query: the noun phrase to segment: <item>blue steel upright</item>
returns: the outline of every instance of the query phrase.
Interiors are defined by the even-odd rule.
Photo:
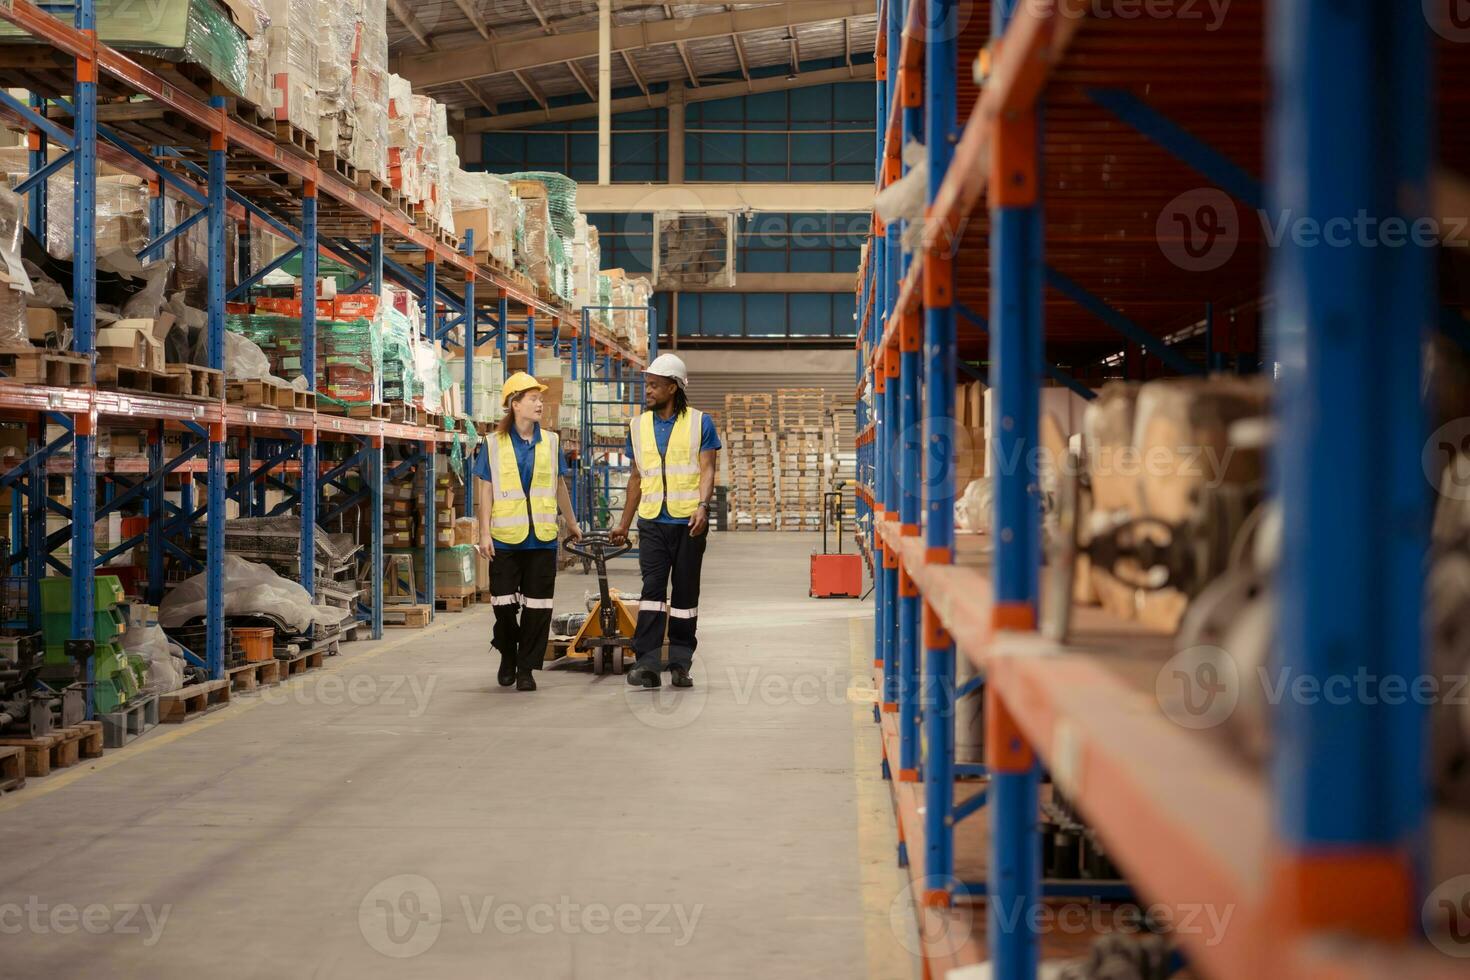
[[[209,426],[207,455],[206,564],[206,661],[211,679],[225,677],[224,586],[223,569],[225,552],[224,535],[227,482],[225,471],[225,423],[221,421]],[[206,289],[207,341],[211,369],[224,370],[225,302],[226,142],[224,132],[212,132],[208,162],[206,218],[208,268]],[[225,104],[222,97],[212,97],[211,106],[222,111]]]
[[[424,464],[421,468],[424,478],[424,505],[425,521],[424,532],[425,576],[424,588],[430,619],[434,619],[437,534],[435,458],[437,447],[437,432],[422,445]],[[431,245],[427,258],[425,269],[425,299],[424,306],[426,335],[432,341],[438,336],[439,320],[438,307],[436,253]]]
[[[954,391],[957,369],[952,258],[955,244],[942,240],[938,247],[927,251],[924,258],[924,367],[926,562],[952,563],[954,547],[953,506],[955,487],[953,435]],[[949,904],[953,880],[953,834],[951,820],[953,805],[955,646],[926,602],[923,609],[922,722],[926,744],[922,777],[925,783],[925,877],[929,887],[922,900],[929,906]],[[924,24],[927,40],[924,103],[929,202],[931,206],[950,164],[956,127],[956,0],[926,0]]]
[[[1042,336],[1043,231],[1040,184],[1040,112],[1033,107],[998,125],[999,169],[991,174],[990,289],[990,368],[996,424],[990,459],[994,489],[993,609],[996,628],[1034,629],[1041,558],[1039,476],[1029,470],[1032,449],[1038,445],[1039,387],[1043,369]],[[991,771],[989,797],[992,824],[988,869],[988,939],[995,976],[1001,980],[1035,977],[1040,950],[1032,913],[1040,899],[1040,840],[1037,832],[1039,768],[993,688],[986,688],[987,762]],[[1017,0],[1002,0],[992,7],[992,39],[1000,39],[1018,4]]]
[[[46,242],[47,214],[47,182],[43,180],[29,192],[27,202],[28,208],[27,227],[40,242]],[[45,168],[47,161],[47,142],[45,133],[34,127],[28,133],[29,148],[28,155],[29,173],[34,174]],[[45,99],[33,92],[29,97],[30,109],[39,114],[44,113]]]
[[[468,431],[474,431],[474,384],[475,378],[474,365],[477,342],[477,319],[474,295],[475,291],[474,273],[470,272],[465,279],[464,298],[465,309],[462,324],[464,343],[463,409]],[[472,481],[467,479],[464,508],[465,517],[475,517],[475,495]],[[472,238],[465,244],[470,248]]]
[[[1430,489],[1420,465],[1428,430],[1420,395],[1423,347],[1436,316],[1435,247],[1360,239],[1345,247],[1309,247],[1289,234],[1269,255],[1279,430],[1274,458],[1283,529],[1276,640],[1282,671],[1316,679],[1325,690],[1337,678],[1366,677],[1413,687],[1429,668],[1424,629],[1424,558],[1429,542]],[[1325,0],[1284,0],[1269,7],[1276,106],[1272,123],[1270,212],[1316,223],[1359,227],[1365,213],[1385,235],[1391,218],[1411,228],[1430,211],[1433,146],[1433,38],[1418,4],[1339,5]],[[1427,708],[1420,698],[1379,696],[1346,700],[1285,698],[1274,708],[1275,751],[1272,774],[1276,843],[1268,880],[1294,880],[1305,898],[1286,909],[1288,931],[1366,935],[1391,942],[1418,936],[1421,881],[1416,866],[1427,844]],[[1350,881],[1351,901],[1329,901]]]
[[[384,607],[383,594],[384,538],[383,513],[384,469],[384,441],[380,435],[370,438],[368,475],[369,503],[372,515],[371,580],[371,634],[374,639],[382,639],[384,629],[383,614]],[[383,232],[381,223],[374,223],[370,244],[369,287],[373,295],[381,297],[383,288]]]
[[[900,489],[899,514],[904,538],[920,534],[922,482],[922,427],[920,407],[922,386],[920,317],[904,312],[900,328],[899,407],[900,440],[898,466]],[[919,698],[920,630],[921,600],[912,580],[903,569],[899,570],[898,625],[899,773],[900,781],[917,781],[921,754]],[[888,7],[888,33],[890,98],[898,95],[899,60],[892,52],[901,51],[907,4],[894,0]],[[904,145],[923,132],[920,93],[904,92],[901,108],[901,141]],[[906,254],[897,246],[908,223],[891,223],[887,229],[891,260],[897,267],[896,279],[903,281],[913,260],[911,253]]]
[[[93,57],[77,56],[73,103],[74,125],[74,207],[73,350],[89,358],[95,351],[96,249],[94,220],[96,173],[96,129],[97,63]],[[95,414],[75,416],[74,431],[71,557],[72,632],[75,639],[94,639],[95,471]],[[78,0],[75,6],[75,28],[95,37],[95,0]],[[94,660],[88,657],[85,674],[89,685],[94,681]],[[94,716],[94,698],[87,697],[87,718]]]
[[[316,307],[318,258],[317,187],[314,182],[307,182],[303,192],[301,229],[302,289],[301,312],[302,335],[301,366],[309,391],[317,391],[317,369]],[[301,539],[300,572],[302,585],[311,596],[315,595],[315,541],[318,482],[317,451],[317,433],[313,424],[302,430],[300,487]]]

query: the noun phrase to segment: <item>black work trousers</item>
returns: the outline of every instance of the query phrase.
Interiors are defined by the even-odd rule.
[[[633,648],[638,658],[638,666],[660,670],[660,653],[667,624],[670,665],[690,666],[697,643],[696,632],[702,562],[709,534],[708,530],[696,537],[690,535],[687,524],[669,524],[640,519],[638,549],[643,584]],[[672,578],[672,596],[668,593]]]
[[[546,548],[523,550],[497,550],[491,563],[490,578],[494,616],[493,646],[504,655],[515,658],[519,672],[540,669],[543,663],[553,616],[553,599],[557,565],[557,549]]]

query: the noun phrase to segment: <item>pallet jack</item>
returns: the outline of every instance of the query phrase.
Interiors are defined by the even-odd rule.
[[[607,576],[607,562],[631,550],[631,543],[613,544],[604,530],[587,534],[579,541],[568,541],[565,546],[569,553],[590,561],[596,566],[599,583],[599,598],[572,642],[567,655],[547,665],[546,669],[573,669],[587,667],[596,675],[607,673],[620,674],[633,662],[629,655],[636,627],[636,613],[623,601],[612,597]]]

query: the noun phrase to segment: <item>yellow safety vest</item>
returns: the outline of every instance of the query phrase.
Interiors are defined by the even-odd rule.
[[[493,497],[491,534],[495,541],[508,544],[524,542],[533,523],[537,540],[552,541],[557,537],[557,480],[559,473],[559,438],[556,433],[543,430],[534,451],[534,463],[529,498],[523,489],[511,435],[497,432],[494,437],[496,463],[492,488]]]
[[[642,495],[638,512],[641,519],[652,520],[658,518],[666,499],[669,516],[676,518],[687,518],[693,515],[699,503],[700,479],[699,458],[704,414],[690,407],[676,419],[663,456],[659,454],[654,429],[654,413],[646,410],[629,423],[635,461],[640,473]]]

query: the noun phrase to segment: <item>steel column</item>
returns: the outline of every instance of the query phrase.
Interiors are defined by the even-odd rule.
[[[47,235],[47,187],[45,181],[41,181],[28,195],[28,228],[39,241],[45,243]],[[29,173],[36,174],[47,166],[47,145],[46,134],[37,128],[31,128],[27,133],[29,151],[28,155]],[[34,93],[29,96],[29,104],[32,110],[38,114],[44,112],[45,98]]]
[[[1426,653],[1424,591],[1431,497],[1421,467],[1428,427],[1420,395],[1422,350],[1435,318],[1435,248],[1359,240],[1346,247],[1313,247],[1288,234],[1269,255],[1279,431],[1273,462],[1283,514],[1275,644],[1283,674],[1313,678],[1326,690],[1336,680],[1363,676],[1409,688],[1433,670]],[[1273,802],[1277,837],[1266,880],[1283,885],[1277,907],[1283,933],[1359,934],[1397,943],[1419,933],[1419,863],[1427,844],[1428,707],[1423,698],[1384,696],[1385,687],[1348,699],[1283,697],[1274,707]],[[1366,213],[1380,229],[1390,220],[1417,228],[1432,202],[1434,41],[1422,10],[1411,4],[1340,5],[1329,0],[1286,0],[1269,8],[1274,86],[1270,212],[1325,227],[1356,227]],[[1436,462],[1454,464],[1441,450]]]
[[[437,444],[433,441],[426,441],[423,445],[422,465],[421,470],[424,488],[425,538],[425,580],[423,588],[431,621],[435,612],[435,590],[437,531],[436,473],[435,469]]]
[[[317,217],[318,204],[317,187],[314,182],[307,182],[303,191],[301,228],[302,250],[302,369],[309,391],[317,391],[317,348],[316,325],[318,236]],[[301,543],[300,566],[301,583],[309,595],[315,596],[315,538],[318,485],[317,432],[313,427],[302,431],[300,489],[300,529]]]
[[[382,436],[372,436],[370,446],[367,478],[370,495],[371,528],[371,635],[373,639],[381,639],[383,635],[383,580],[384,546],[383,507],[384,444]]]

